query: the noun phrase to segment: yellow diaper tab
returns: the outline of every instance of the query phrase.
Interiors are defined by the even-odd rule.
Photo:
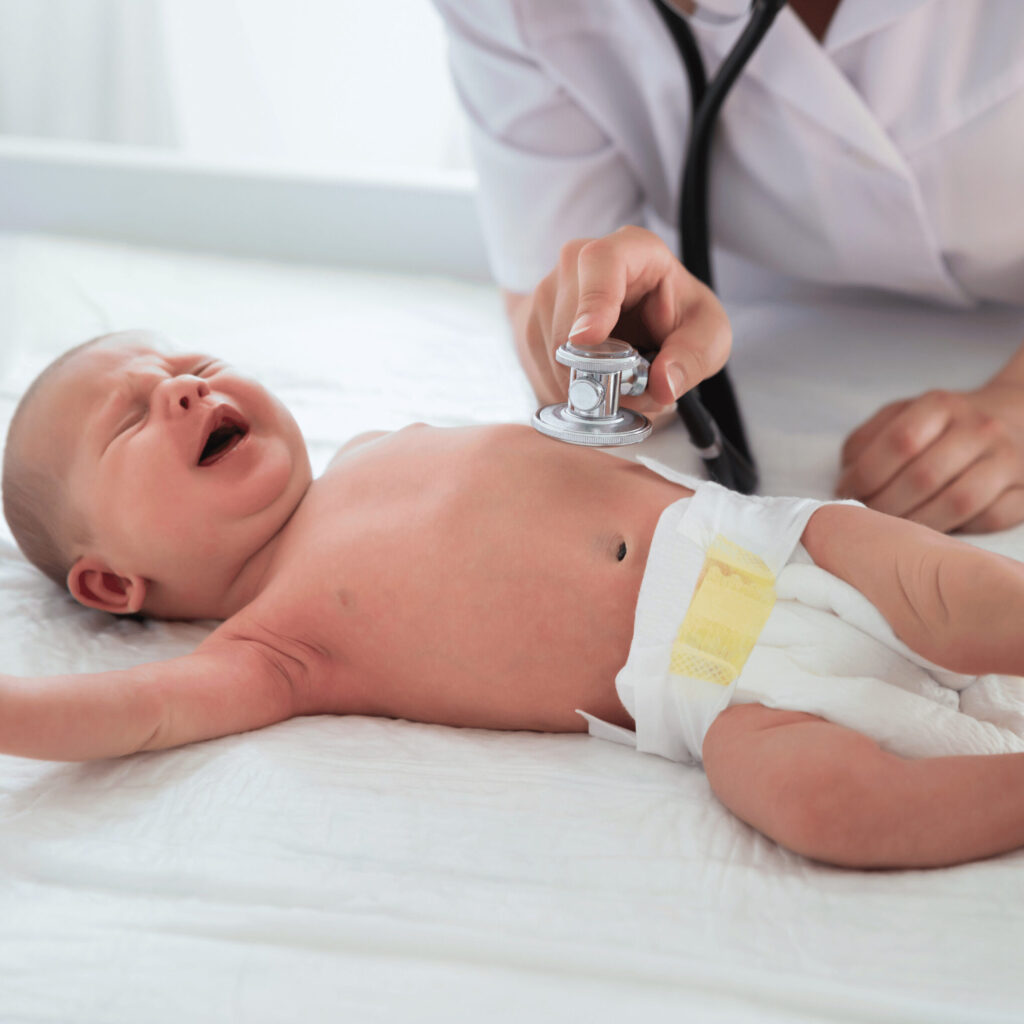
[[[673,643],[670,660],[670,672],[675,675],[700,679],[726,686],[738,676],[765,624],[775,602],[775,577],[762,558],[718,534],[709,547],[687,612]]]

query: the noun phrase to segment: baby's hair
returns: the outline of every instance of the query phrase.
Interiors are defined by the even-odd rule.
[[[36,377],[17,405],[8,431],[3,460],[2,489],[4,516],[19,547],[27,559],[64,589],[73,560],[70,545],[73,539],[79,541],[82,525],[76,512],[69,504],[64,483],[52,470],[29,465],[19,454],[18,435],[23,425],[26,411],[41,388],[61,366],[88,347],[110,336],[104,334],[71,348],[53,361]]]

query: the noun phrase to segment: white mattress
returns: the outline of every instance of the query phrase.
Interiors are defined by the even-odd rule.
[[[735,820],[713,800],[702,772],[586,737],[484,732],[361,718],[320,717],[172,751],[81,766],[0,758],[0,1021],[15,1022],[610,1020],[723,1022],[1020,1020],[1024,1003],[1024,852],[944,871],[862,873],[828,869],[785,852]],[[52,355],[101,331],[147,325],[250,367],[288,401],[306,432],[318,468],[352,432],[420,420],[443,424],[527,418],[532,408],[506,344],[499,302],[492,289],[455,282],[150,251],[81,241],[0,235],[0,414],[5,425],[17,395]],[[828,495],[839,438],[880,403],[931,387],[980,383],[1024,336],[1024,313],[1004,310],[957,314],[880,301],[753,297],[732,309],[738,342],[734,371],[769,491]],[[129,623],[78,608],[26,564],[5,535],[0,541],[0,647],[3,670],[22,674],[122,666],[186,651],[206,633],[206,624]],[[690,471],[698,466],[675,428],[645,444],[646,452]],[[1024,530],[984,538],[985,545],[1024,558]]]

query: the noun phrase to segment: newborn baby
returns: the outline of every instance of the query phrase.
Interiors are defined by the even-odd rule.
[[[361,714],[492,729],[568,732],[591,728],[680,760],[702,758],[713,790],[737,815],[777,840],[809,856],[849,865],[931,865],[985,856],[1024,845],[1024,753],[909,760],[844,726],[804,711],[768,707],[754,694],[731,702],[774,599],[773,581],[792,555],[873,607],[890,646],[946,673],[1013,673],[1024,669],[1024,569],[1017,563],[857,505],[741,498],[710,484],[686,483],[596,451],[560,444],[521,426],[437,429],[418,424],[393,433],[364,435],[347,444],[314,481],[300,430],[285,408],[263,388],[208,356],[175,353],[159,336],[137,330],[98,338],[62,356],[31,386],[12,421],[4,460],[4,512],[25,554],[83,604],[121,614],[225,620],[191,655],[120,671],[30,679],[0,676],[0,752],[73,761],[164,748],[262,727],[297,715]],[[654,671],[637,604],[658,602],[644,578],[657,527],[667,546],[694,530],[688,510],[710,509],[708,555],[687,587],[698,616],[676,607],[665,666]],[[714,602],[739,612],[735,629],[714,625]],[[672,693],[694,698],[675,726]],[[667,666],[684,649],[698,660],[688,669]],[[774,550],[751,551],[757,532],[773,537]],[[677,690],[644,674],[683,679]]]

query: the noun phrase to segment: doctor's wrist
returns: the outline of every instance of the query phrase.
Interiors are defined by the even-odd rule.
[[[973,398],[979,409],[1017,429],[1024,429],[1024,378],[1009,374],[1005,376],[1002,373],[983,386],[967,394]]]
[[[1013,386],[1024,387],[1024,343],[1007,362],[979,391],[983,391],[992,386]]]

